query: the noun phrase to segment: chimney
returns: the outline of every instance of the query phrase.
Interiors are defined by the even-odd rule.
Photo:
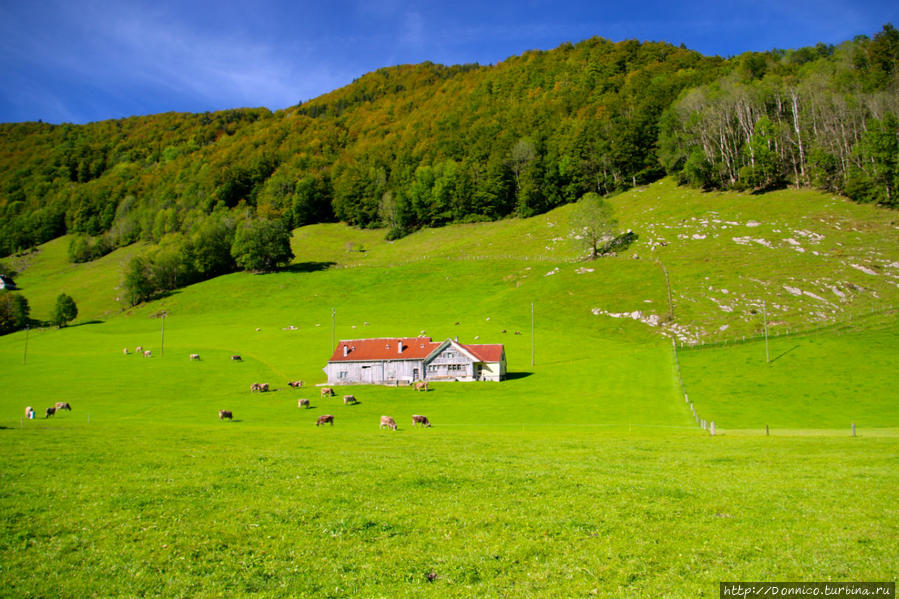
[[[398,353],[398,354],[402,354],[403,350],[403,343],[401,339],[399,339],[397,343]]]
[[[348,355],[349,351],[349,347],[346,345],[344,345],[343,348],[343,354],[345,358]]]

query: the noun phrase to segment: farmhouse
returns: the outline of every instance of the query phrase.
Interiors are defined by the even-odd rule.
[[[329,384],[375,384],[408,383],[419,380],[446,381],[502,381],[506,375],[506,359],[503,344],[463,344],[450,338],[442,342],[434,342],[428,337],[388,338],[345,340],[339,342],[324,371],[327,375]]]

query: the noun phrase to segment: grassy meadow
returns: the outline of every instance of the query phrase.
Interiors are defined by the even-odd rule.
[[[43,328],[0,338],[0,595],[15,597],[347,597],[715,597],[721,580],[895,580],[898,575],[899,422],[894,369],[899,325],[891,308],[899,297],[891,264],[899,259],[891,213],[800,193],[805,212],[788,192],[764,196],[700,194],[663,182],[613,199],[621,226],[638,232],[638,242],[616,257],[581,263],[567,228],[567,207],[536,218],[427,230],[391,243],[381,233],[323,224],[294,231],[295,264],[270,276],[236,273],[186,288],[147,305],[125,310],[117,300],[118,267],[135,248],[126,248],[90,265],[68,265],[62,239],[25,258],[17,280],[38,318],[47,318],[57,293],[69,292],[79,305],[79,320],[65,329]],[[427,394],[404,388],[353,386],[358,406],[317,396],[335,339],[422,334],[435,338],[505,345],[511,377],[502,383],[435,383]],[[682,396],[671,339],[694,334],[707,342],[756,333],[755,301],[769,302],[772,325],[820,331],[772,338],[769,364],[760,341],[678,350],[683,382],[702,418],[717,421],[723,433],[712,438],[698,429]],[[753,238],[774,240],[774,229],[820,234],[816,252],[731,241],[746,235],[685,228],[747,225]],[[665,277],[657,258],[669,272],[675,319],[651,325],[644,317],[669,313]],[[74,409],[44,420],[43,409],[66,400]],[[839,323],[873,308],[881,315],[846,326]],[[398,420],[397,432],[377,429],[382,413]],[[427,414],[434,428],[412,428],[412,413]],[[253,382],[270,382],[274,393],[249,393]],[[334,414],[335,426],[314,427],[318,414]],[[218,422],[219,409],[233,410],[234,422]],[[27,404],[38,410],[37,420],[22,420]],[[138,344],[154,352],[151,359],[133,354]],[[307,386],[290,390],[286,381],[298,379]],[[777,257],[772,263],[757,260],[762,251]],[[821,212],[814,229],[804,215]],[[776,435],[757,434],[768,423]],[[305,396],[313,408],[296,408]]]

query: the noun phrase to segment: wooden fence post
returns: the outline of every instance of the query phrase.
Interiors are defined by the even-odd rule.
[[[710,434],[711,436],[715,436],[716,431],[714,422],[713,420],[710,424]]]
[[[856,427],[855,423],[852,423],[852,436],[855,437],[856,435]]]

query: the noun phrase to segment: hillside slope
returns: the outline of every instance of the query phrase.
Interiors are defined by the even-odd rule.
[[[395,241],[385,241],[380,231],[357,229],[334,223],[300,227],[293,232],[294,263],[290,270],[298,274],[333,269],[392,268],[419,264],[424,274],[432,271],[431,260],[465,263],[487,279],[499,281],[526,306],[550,285],[582,291],[584,317],[665,333],[685,344],[757,335],[763,333],[762,309],[766,309],[771,333],[823,325],[899,306],[899,220],[894,211],[855,203],[820,192],[788,190],[766,194],[702,193],[665,180],[612,198],[621,230],[631,229],[638,239],[623,253],[588,263],[579,262],[582,253],[568,226],[569,205],[537,217],[427,229]],[[22,273],[17,280],[38,319],[48,319],[57,294],[65,292],[75,297],[82,321],[108,318],[127,307],[120,297],[121,266],[139,247],[121,249],[92,264],[71,265],[65,260],[65,240],[58,240],[11,264]],[[675,320],[669,321],[665,275],[658,263],[668,271]],[[243,274],[226,278],[252,286],[269,278]],[[163,300],[154,304],[154,311],[170,302]],[[402,284],[414,286],[414,279]]]

